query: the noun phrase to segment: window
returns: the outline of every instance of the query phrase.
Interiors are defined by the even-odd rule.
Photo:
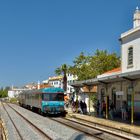
[[[45,101],[49,101],[50,99],[50,94],[46,93],[47,94],[43,94],[43,100]]]
[[[54,92],[52,95],[51,93],[51,101],[64,101],[64,94],[60,93],[56,94],[58,93],[55,94]]]
[[[133,64],[133,47],[129,47],[128,50],[128,66],[134,65]]]

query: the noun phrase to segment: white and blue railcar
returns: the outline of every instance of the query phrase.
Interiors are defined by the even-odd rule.
[[[33,90],[23,91],[19,96],[19,104],[24,107],[34,110],[36,110],[41,113],[44,114],[60,114],[64,116],[66,113],[66,112],[64,108],[64,90],[60,88],[50,87],[49,88],[45,88],[37,90]]]

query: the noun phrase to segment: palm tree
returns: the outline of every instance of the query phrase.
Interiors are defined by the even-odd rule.
[[[65,64],[63,64],[55,70],[55,72],[58,76],[59,75],[63,74],[63,88],[65,92],[67,89],[67,75],[65,74],[67,74],[69,70],[68,71],[68,66]]]

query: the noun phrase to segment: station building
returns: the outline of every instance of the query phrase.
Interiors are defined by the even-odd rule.
[[[98,75],[97,78],[87,80],[83,81],[78,81],[72,84],[77,89],[82,86],[85,85],[89,88],[89,93],[91,87],[97,86],[97,95],[100,102],[105,101],[108,106],[106,107],[106,111],[108,111],[108,107],[110,102],[113,102],[115,106],[117,112],[121,111],[122,104],[125,100],[126,101],[128,108],[129,113],[130,113],[131,122],[132,124],[135,118],[140,118],[140,67],[140,11],[137,7],[134,13],[133,20],[133,28],[121,34],[120,39],[119,39],[121,43],[121,67],[119,68],[114,69],[105,73],[101,75]],[[108,115],[106,115],[106,118],[108,118]]]

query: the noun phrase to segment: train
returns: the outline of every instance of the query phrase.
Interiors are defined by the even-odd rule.
[[[67,112],[66,111],[64,105],[64,90],[60,88],[52,87],[47,87],[49,88],[45,88],[36,90],[26,90],[20,93],[18,99],[20,107],[21,106],[32,110],[37,111],[41,114],[44,115],[55,114],[59,114],[63,116],[65,116]]]

